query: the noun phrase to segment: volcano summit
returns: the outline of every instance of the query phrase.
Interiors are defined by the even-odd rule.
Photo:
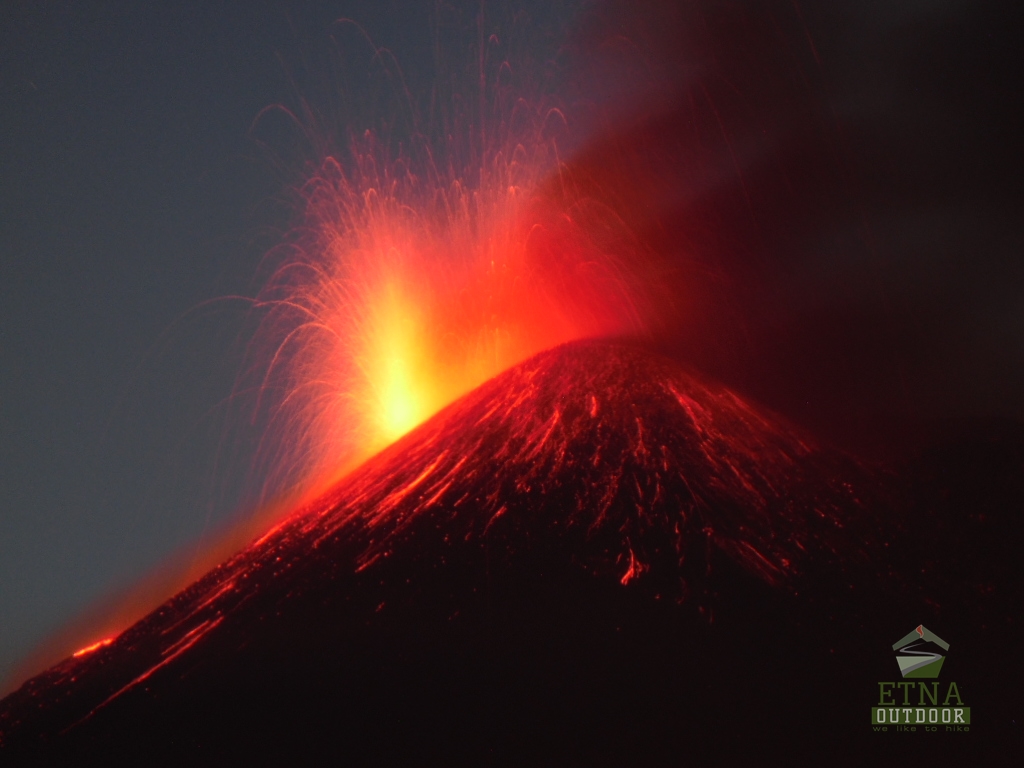
[[[601,764],[747,755],[800,737],[792,714],[816,718],[815,697],[835,684],[838,656],[853,652],[850,638],[876,595],[901,588],[886,555],[897,532],[884,484],[850,458],[817,447],[807,436],[720,386],[709,385],[674,363],[628,343],[592,341],[567,344],[523,362],[448,407],[108,643],[77,654],[29,681],[0,704],[0,739],[8,756],[114,759],[149,765],[247,760],[300,763],[329,756],[342,764],[419,763],[441,759],[474,764]]]

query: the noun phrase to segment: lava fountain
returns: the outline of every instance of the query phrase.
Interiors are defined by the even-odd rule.
[[[268,277],[254,304],[260,318],[249,366],[239,385],[259,392],[254,419],[265,421],[270,442],[286,449],[267,452],[260,470],[277,489],[298,481],[321,488],[452,401],[500,372],[542,350],[579,338],[641,334],[645,326],[644,298],[637,269],[641,248],[615,213],[586,195],[561,156],[572,135],[565,114],[551,98],[526,99],[493,40],[481,50],[478,76],[485,85],[479,105],[454,108],[442,131],[414,129],[402,142],[367,130],[353,137],[345,151],[325,157],[298,192],[301,220],[284,243],[269,254],[263,268]]]

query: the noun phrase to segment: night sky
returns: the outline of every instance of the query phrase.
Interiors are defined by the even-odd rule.
[[[257,264],[289,226],[288,188],[303,179],[302,153],[269,152],[262,142],[281,142],[275,122],[256,120],[264,108],[360,79],[318,72],[333,19],[356,18],[376,42],[393,50],[415,89],[430,80],[431,3],[391,2],[169,4],[7,2],[0,12],[0,680],[36,645],[98,600],[116,594],[172,554],[199,550],[253,493],[240,450],[224,450],[223,400],[236,377],[244,304],[218,297],[254,295]],[[649,50],[665,67],[649,104],[629,102],[638,120],[619,119],[610,136],[595,130],[583,163],[600,163],[608,149],[627,141],[635,150],[618,170],[661,180],[636,193],[632,218],[639,236],[674,266],[669,286],[702,285],[661,333],[660,346],[844,447],[879,455],[925,423],[968,418],[1024,418],[1024,89],[1017,73],[1024,26],[1013,4],[976,2],[772,2],[679,4],[634,16],[636,35],[662,28]],[[721,97],[721,126],[736,151],[699,160],[685,145],[693,113],[677,106],[696,83],[742,95]],[[755,77],[757,48],[720,17],[732,13],[743,26],[774,18],[778,30],[762,37],[768,62]],[[568,13],[530,2],[536,24],[551,25]],[[593,98],[622,98],[611,77]],[[446,27],[455,51],[466,35]],[[693,31],[703,12],[714,22]]]

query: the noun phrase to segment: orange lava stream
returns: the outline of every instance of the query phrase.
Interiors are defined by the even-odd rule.
[[[111,644],[115,638],[113,637],[109,637],[82,648],[72,654],[75,659],[86,655]]]

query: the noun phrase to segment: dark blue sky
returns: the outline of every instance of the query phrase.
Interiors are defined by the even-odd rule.
[[[357,18],[377,42],[393,49],[414,83],[429,80],[429,2],[294,3],[252,0],[237,3],[18,2],[0,4],[0,680],[37,642],[98,599],[133,581],[168,555],[200,542],[233,513],[245,472],[229,461],[215,473],[211,468],[224,425],[211,410],[230,389],[238,363],[228,352],[241,327],[239,306],[228,302],[190,311],[221,295],[253,295],[256,264],[287,223],[287,209],[278,202],[303,168],[277,168],[251,135],[252,124],[263,108],[330,85],[301,62],[318,60],[332,19]],[[845,192],[815,223],[782,214],[780,230],[760,233],[772,250],[774,299],[837,336],[806,334],[763,344],[748,327],[743,365],[679,334],[675,351],[814,428],[833,424],[838,437],[854,432],[859,415],[923,403],[920,415],[1024,415],[1024,321],[1021,219],[1021,92],[1017,69],[1019,30],[1000,3],[828,2],[799,5],[823,64],[810,72],[818,102],[779,103],[772,125],[830,120],[825,131],[845,155],[830,183]],[[655,162],[673,174],[672,150],[684,133],[677,115],[656,136]],[[679,74],[723,66],[724,52],[679,54]],[[752,162],[750,190],[733,177],[719,185],[744,205],[757,207],[757,162]],[[800,29],[793,2],[756,2],[791,28]],[[798,207],[818,195],[813,182],[796,176],[790,201]],[[812,59],[805,40],[791,34],[795,72]],[[862,267],[878,277],[870,292],[849,288]],[[651,229],[665,232],[685,216],[670,207]],[[758,135],[739,110],[732,117],[735,136]],[[840,361],[823,363],[821,349],[846,349]],[[801,166],[791,158],[771,168]]]

